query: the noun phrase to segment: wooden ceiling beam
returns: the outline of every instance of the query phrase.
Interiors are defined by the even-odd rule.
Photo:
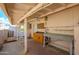
[[[52,9],[48,8],[44,8],[48,11],[52,11]]]
[[[15,10],[20,10],[23,11],[21,10],[25,11],[28,10],[34,6],[35,5],[31,4],[26,3],[28,4],[24,4],[20,3],[22,4],[14,4],[14,5],[13,9],[11,6],[10,9],[11,11],[12,9]]]
[[[42,9],[43,9],[52,4],[53,3],[50,3],[44,6],[44,3],[40,3],[38,4],[27,13],[22,17],[21,17],[17,23],[17,24],[23,20],[23,19],[32,15]]]
[[[23,19],[24,21],[24,17],[25,18],[32,13],[37,9],[42,6],[44,5],[42,4],[38,4],[27,13],[22,17],[21,17],[17,23],[17,24],[21,22]]]
[[[22,3],[18,4],[16,3],[10,3],[12,4],[7,3],[5,4],[4,4],[6,8],[8,14],[11,18],[12,19],[14,20],[12,22],[15,20],[19,20],[20,16],[21,17],[30,10],[39,3],[24,3],[26,4]],[[17,16],[17,18],[15,17],[12,16]],[[20,14],[22,15],[19,15]],[[18,21],[16,21],[16,22],[17,22]]]
[[[55,13],[58,12],[67,8],[73,7],[74,6],[79,4],[75,3],[77,4],[74,3],[72,4],[70,4],[66,6],[66,5],[58,8],[54,11],[46,13],[46,14],[39,16],[42,17]]]

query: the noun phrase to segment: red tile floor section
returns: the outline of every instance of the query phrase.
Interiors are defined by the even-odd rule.
[[[28,39],[28,46],[27,44],[28,48],[28,52],[25,54],[30,55],[68,55],[68,53],[64,51],[62,51],[53,47],[52,48],[48,47],[44,47],[40,44],[36,42],[35,43],[32,39]]]

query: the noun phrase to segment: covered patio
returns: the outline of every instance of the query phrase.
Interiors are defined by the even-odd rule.
[[[11,24],[10,30],[9,28],[8,30],[4,29],[3,32],[4,32],[3,37],[5,37],[5,39],[2,45],[3,45],[3,47],[0,52],[0,55],[66,55],[79,54],[78,41],[79,41],[78,36],[79,31],[77,30],[79,30],[78,25],[79,25],[78,21],[79,15],[78,17],[79,13],[79,4],[75,3],[3,3],[5,4],[0,4],[0,9],[2,9],[7,17],[8,17],[8,19]],[[4,33],[7,32],[7,34]],[[2,37],[1,35],[0,38]]]

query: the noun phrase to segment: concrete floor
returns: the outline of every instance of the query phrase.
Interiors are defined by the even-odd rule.
[[[21,41],[20,40],[16,41],[7,43],[4,44],[3,48],[0,52],[0,55],[20,55],[24,53],[22,53],[24,50],[24,46],[22,45],[24,45],[22,41],[21,39]]]
[[[68,55],[68,53],[64,51],[59,50],[53,47],[54,48],[48,47],[44,47],[44,49],[42,45],[38,43],[33,41],[32,39],[28,39],[28,53],[27,51],[26,55]],[[23,40],[19,40],[17,41],[16,41],[4,44],[4,46],[2,50],[0,51],[0,55],[23,55],[24,47],[24,41]]]
[[[30,55],[68,55],[68,53],[64,51],[58,49],[54,47],[50,48],[52,47],[46,46],[48,47],[43,47],[42,45],[38,43],[33,41],[32,39],[28,39],[28,52],[25,54]]]

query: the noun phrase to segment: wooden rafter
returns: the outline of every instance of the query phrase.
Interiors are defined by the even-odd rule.
[[[48,6],[52,4],[53,3],[48,4],[44,6],[44,3],[40,3],[38,4],[27,13],[22,17],[21,17],[17,23],[17,24],[25,18],[30,16],[35,13],[42,9],[43,9]]]
[[[70,4],[66,6],[61,6],[63,7],[58,8],[55,10],[51,12],[49,12],[45,14],[40,16],[41,17],[48,16],[46,15],[52,14],[58,12],[67,8],[73,7],[73,6],[77,5],[77,3],[75,4]]]
[[[20,4],[14,3],[5,3],[5,6],[8,13],[12,20],[13,24],[17,24],[16,23],[19,19],[21,17],[30,10],[36,5],[38,4],[36,3],[24,3],[26,4],[22,3],[18,3]],[[17,17],[16,18],[16,16],[17,16]]]

